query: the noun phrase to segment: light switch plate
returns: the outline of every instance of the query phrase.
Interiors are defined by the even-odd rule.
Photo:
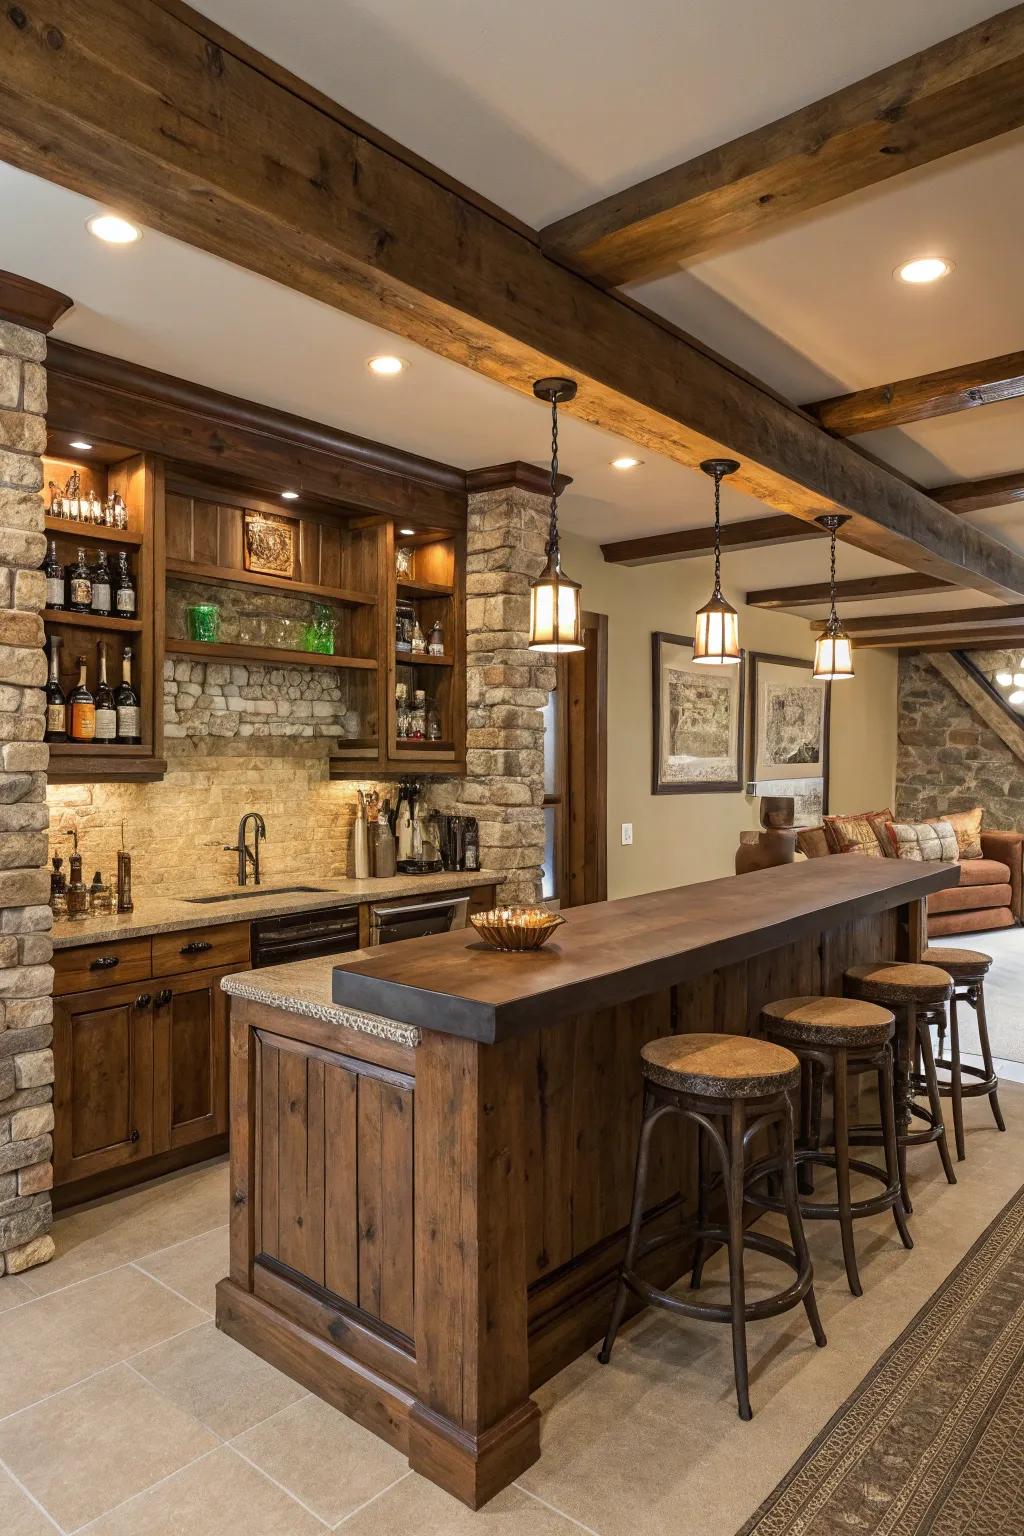
[[[633,843],[633,827],[632,823],[621,823],[621,841],[623,846],[631,846]]]

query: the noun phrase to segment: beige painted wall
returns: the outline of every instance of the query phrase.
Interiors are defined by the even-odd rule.
[[[598,545],[566,535],[563,539],[563,562],[568,573],[583,584],[584,607],[609,616],[608,891],[609,899],[730,874],[741,830],[757,826],[757,800],[740,792],[651,796],[651,633],[656,630],[692,635],[694,611],[710,596],[711,568],[707,559],[624,569],[604,564]],[[895,652],[858,652],[855,680],[833,687],[831,747],[831,810],[839,811],[884,807],[892,802],[895,779],[897,670]],[[813,639],[806,620],[744,606],[741,593],[729,588],[726,568],[725,594],[740,610],[741,642],[746,649],[813,658]],[[621,846],[621,823],[633,822],[633,846]]]

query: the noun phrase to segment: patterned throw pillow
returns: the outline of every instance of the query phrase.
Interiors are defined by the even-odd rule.
[[[838,853],[855,852],[865,856],[877,858],[883,856],[883,851],[879,844],[879,835],[876,831],[876,825],[889,823],[893,820],[891,810],[868,812],[844,816],[826,816],[823,820],[825,834],[832,851]]]
[[[912,824],[892,822],[885,826],[884,832],[890,846],[889,856],[908,861],[938,861],[952,863],[957,861],[959,853],[956,833],[948,821],[939,821],[931,823]]]
[[[815,858],[830,855],[831,850],[823,827],[801,828],[797,834],[797,849],[808,858]]]
[[[959,849],[960,860],[980,859],[982,855],[980,837],[984,813],[983,806],[968,811],[945,813],[940,819],[952,826],[956,835]]]

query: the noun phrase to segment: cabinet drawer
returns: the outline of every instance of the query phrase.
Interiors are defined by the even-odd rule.
[[[152,942],[148,936],[54,951],[53,963],[55,975],[54,991],[57,996],[149,979]]]
[[[152,976],[176,975],[216,967],[227,967],[247,964],[250,957],[249,923],[233,923],[185,930],[172,933],[154,935],[152,939]]]

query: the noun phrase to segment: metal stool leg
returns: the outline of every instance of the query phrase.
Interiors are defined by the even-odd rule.
[[[811,1262],[799,1204],[795,1163],[795,1149],[792,1104],[787,1100],[781,1129],[783,1194],[791,1241],[800,1271],[810,1267]],[[812,1282],[803,1299],[806,1313],[817,1347],[825,1347],[827,1340],[818,1311]]]
[[[989,1077],[994,1079],[996,1075],[994,1067],[988,1032],[984,987],[983,982],[977,985],[975,1007],[984,1066]],[[998,1090],[994,1087],[989,1095],[990,1103],[997,1128],[1003,1133],[1006,1129],[998,1098]]]
[[[838,1214],[847,1278],[851,1293],[858,1297],[863,1294],[858,1269],[851,1211],[851,1191],[850,1184],[847,1056],[845,1048],[837,1047],[834,1053],[834,1067],[833,1084],[835,1162],[838,1191]]]
[[[709,1223],[709,1194],[710,1172],[706,1134],[703,1127],[697,1123],[697,1155],[698,1159],[697,1178],[698,1193],[697,1198],[697,1223],[699,1232],[703,1230]],[[704,1264],[708,1255],[708,1243],[702,1236],[698,1236],[695,1244],[690,1281],[691,1289],[700,1289]]]
[[[890,1186],[899,1179],[899,1166],[895,1125],[892,1048],[886,1044],[883,1056],[883,1062],[878,1074],[878,1088],[887,1180]],[[907,1222],[901,1193],[893,1204],[893,1215],[901,1239],[906,1250],[914,1246]]]
[[[654,1111],[654,1100],[649,1091],[645,1091],[642,1124],[638,1147],[630,1224],[626,1248],[604,1344],[597,1357],[602,1364],[607,1364],[624,1314],[628,1293],[626,1276],[632,1269],[639,1243],[651,1136],[658,1117]]]
[[[950,1067],[950,1091],[957,1160],[965,1161],[965,1146],[960,1045],[956,995],[955,990],[949,1001]],[[943,1051],[940,1040],[940,1057]]]
[[[925,1083],[930,1110],[936,1122],[942,1129],[935,1143],[938,1149],[948,1183],[955,1184],[957,1180],[950,1156],[944,1124],[941,1098],[939,1090],[929,1028],[925,1024],[918,1032],[923,1062]]]
[[[743,1225],[744,1191],[744,1151],[745,1107],[740,1100],[731,1104],[729,1127],[729,1158],[725,1181],[727,1193],[731,1320],[735,1381],[739,1415],[743,1421],[753,1417],[749,1397],[746,1337]]]

